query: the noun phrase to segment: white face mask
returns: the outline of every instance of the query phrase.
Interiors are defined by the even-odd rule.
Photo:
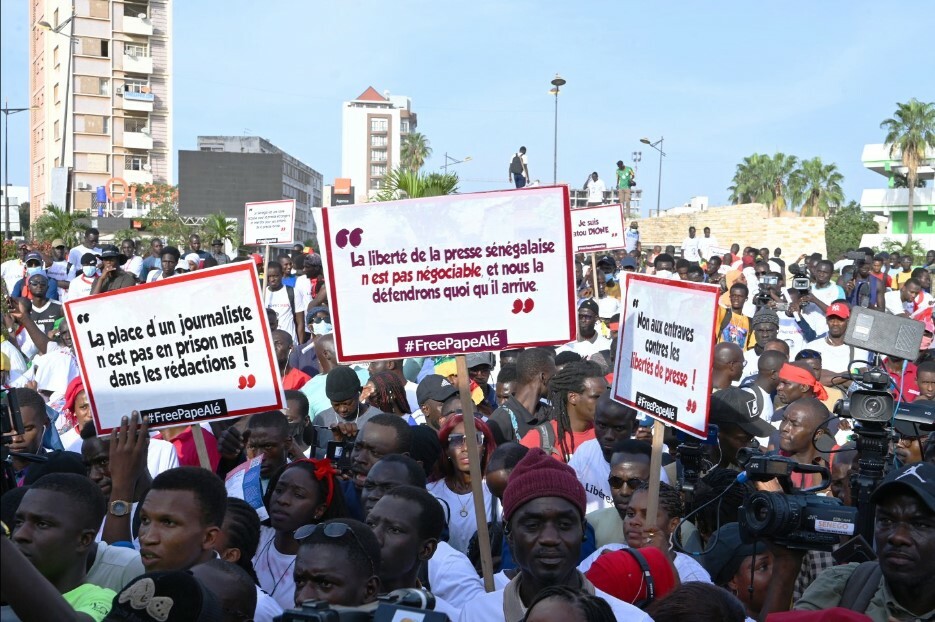
[[[320,323],[312,325],[312,331],[314,335],[319,336],[327,334],[333,332],[333,328],[332,324],[325,322],[320,322]]]
[[[28,267],[26,268],[26,272],[28,276],[32,276],[38,274],[42,274],[43,270],[42,266],[37,266],[33,267]]]

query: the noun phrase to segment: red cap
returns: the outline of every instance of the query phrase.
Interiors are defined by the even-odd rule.
[[[640,565],[628,548],[600,555],[585,574],[595,587],[619,599],[632,604],[647,598],[647,585]],[[646,561],[655,589],[654,599],[658,601],[675,588],[677,584],[675,570],[662,551],[651,546],[638,549]]]
[[[850,315],[850,308],[846,303],[840,302],[835,302],[827,307],[826,313],[826,317],[835,316],[844,319],[848,319]]]

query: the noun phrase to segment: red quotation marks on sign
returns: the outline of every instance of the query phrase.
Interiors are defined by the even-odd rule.
[[[526,313],[530,313],[533,309],[535,304],[532,298],[528,298],[524,301],[521,299],[516,299],[513,304],[512,311],[513,314]]]
[[[689,399],[686,404],[686,411],[690,413],[696,413],[698,409],[698,402],[694,400]]]
[[[361,228],[356,228],[350,231],[346,229],[341,229],[337,234],[335,238],[335,242],[338,247],[342,249],[346,247],[349,243],[353,247],[358,247],[361,243],[361,239],[363,231]]]
[[[251,374],[247,376],[240,376],[238,382],[238,389],[252,388],[256,385],[256,381],[255,376]]]

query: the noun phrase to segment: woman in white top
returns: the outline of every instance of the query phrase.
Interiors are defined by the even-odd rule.
[[[428,491],[447,505],[449,535],[448,544],[466,555],[470,539],[477,530],[477,524],[474,510],[469,463],[465,436],[463,415],[458,414],[450,417],[439,431],[439,438],[443,451],[442,457],[437,466],[437,471],[427,487]],[[495,448],[495,444],[490,428],[479,419],[475,419],[476,432],[480,453],[480,468],[482,476],[486,473],[487,461]],[[485,512],[488,522],[495,520],[493,497],[485,483],[483,489]]]
[[[253,565],[261,587],[285,609],[294,607],[294,587],[293,573],[299,542],[293,535],[298,528],[308,524],[316,524],[329,519],[349,516],[342,492],[337,480],[337,475],[328,459],[318,460],[305,458],[286,464],[271,478],[264,501],[270,517],[261,528],[258,549],[253,558]]]

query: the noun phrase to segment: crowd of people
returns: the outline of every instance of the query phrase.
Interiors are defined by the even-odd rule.
[[[885,473],[869,500],[852,495],[851,482],[862,472],[854,420],[834,416],[834,405],[860,386],[849,373],[876,364],[888,373],[896,403],[935,404],[931,279],[935,250],[921,261],[856,248],[837,262],[817,254],[786,262],[779,249],[732,246],[724,255],[708,227],[699,238],[693,226],[680,247],[643,249],[636,221],[627,226],[626,247],[596,259],[576,256],[577,335],[565,345],[466,355],[467,378],[460,378],[454,358],[401,358],[348,366],[338,363],[321,257],[297,247],[261,265],[273,350],[284,382],[286,409],[200,424],[208,454],[204,464],[191,425],[153,430],[133,412],[108,436],[98,437],[60,303],[235,261],[259,259],[227,256],[219,239],[206,252],[195,234],[184,251],[153,238],[141,257],[133,240],[102,246],[93,228],[74,249],[55,239],[47,253],[25,242],[0,269],[3,293],[2,372],[23,424],[5,438],[4,492],[0,499],[3,620],[270,620],[310,600],[373,611],[391,591],[407,589],[431,592],[435,610],[455,621],[756,620],[935,620],[935,575],[928,565],[935,551],[935,435],[918,423],[895,421]],[[702,446],[701,473],[683,456],[679,438],[666,427],[659,490],[651,490],[653,422],[610,397],[626,271],[712,284],[720,288],[709,417],[717,432]],[[833,548],[789,547],[770,537],[751,538],[740,524],[745,500],[758,490],[779,491],[777,481],[753,482],[743,475],[745,448],[828,470],[830,487],[806,494],[829,496],[864,513],[876,506],[872,541],[862,549],[876,561],[857,563],[844,534]],[[918,360],[881,357],[844,343],[846,328],[860,306],[924,325]],[[224,485],[229,474],[258,458],[262,505],[252,504]],[[791,478],[793,489],[813,489],[821,477],[807,472]],[[509,173],[525,182],[529,171],[521,148]],[[479,466],[482,495],[475,501],[471,466]],[[633,174],[620,163],[618,190],[625,190]],[[478,538],[479,515],[486,520],[487,543]],[[479,447],[479,465],[471,465],[469,442]]]

